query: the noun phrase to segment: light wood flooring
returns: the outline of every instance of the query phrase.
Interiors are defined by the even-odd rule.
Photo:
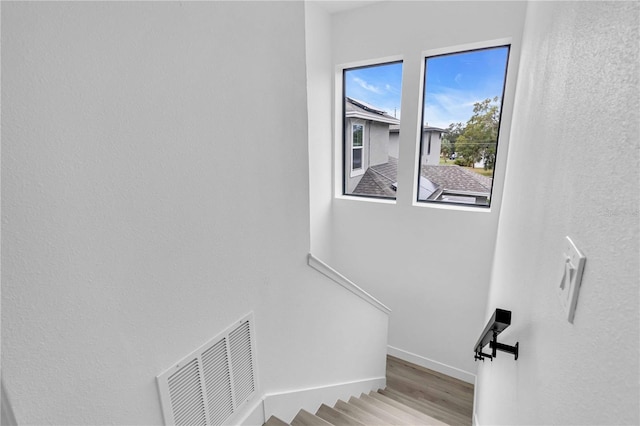
[[[410,425],[472,425],[472,420],[474,387],[470,384],[434,371],[410,363],[388,355],[387,360],[387,388],[352,397],[347,401],[338,400],[334,406],[321,405],[315,415],[304,410],[300,411],[292,421],[290,426],[329,426]],[[265,426],[286,426],[285,422],[273,416],[265,423]]]
[[[428,410],[431,416],[451,425],[471,425],[472,421],[474,390],[474,385],[388,355],[386,372],[387,388],[381,393],[390,392],[416,400]]]

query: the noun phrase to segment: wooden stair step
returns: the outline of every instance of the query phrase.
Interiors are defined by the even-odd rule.
[[[386,388],[386,389],[378,391],[383,395],[400,402],[408,406],[446,423],[446,424],[465,425],[471,425],[472,422],[471,417],[467,417],[427,400],[418,399],[407,395],[390,388]]]
[[[339,411],[343,412],[366,425],[380,425],[385,422],[370,412],[366,411],[359,407],[344,401],[338,400],[335,405],[334,408]]]
[[[283,421],[277,417],[272,415],[264,424],[263,426],[289,426],[289,424]]]
[[[473,410],[473,385],[428,369],[388,356],[387,369],[387,387],[416,398],[428,400],[462,414],[471,417]]]
[[[358,397],[351,397],[348,402],[339,399],[332,409],[323,403],[314,415],[302,409],[291,422],[292,426],[335,426],[422,425],[455,425],[472,426],[474,385],[398,358],[387,356],[387,387]],[[286,426],[286,422],[273,416],[263,426]]]
[[[418,382],[405,379],[401,379],[397,378],[388,378],[387,383],[387,387],[417,399],[427,400],[464,415],[472,416],[473,406],[473,397],[468,397],[458,394],[451,393],[446,390],[435,387]]]
[[[385,410],[381,408],[371,404],[359,398],[351,397],[348,402],[372,414],[381,420],[382,424],[397,425],[410,425],[403,420],[398,418],[392,414]]]
[[[368,394],[373,398],[375,398],[385,403],[395,407],[404,411],[421,420],[421,424],[426,425],[436,425],[440,426],[447,425],[443,421],[439,420],[420,411],[406,405],[398,401],[388,397],[379,392],[372,391]]]
[[[322,404],[315,415],[325,420],[331,424],[338,426],[366,426],[352,417],[342,412],[328,406],[324,404]]]
[[[396,393],[392,390],[388,388],[379,391],[380,394],[403,404],[429,416],[449,424],[456,424],[467,423],[466,418],[461,417],[452,422],[454,417],[449,411],[437,405],[430,402],[419,401],[419,400],[400,394]]]
[[[412,379],[417,379],[422,381],[427,380],[428,386],[437,388],[460,395],[464,395],[472,398],[474,393],[474,385],[464,381],[430,369],[403,360],[389,355],[387,357],[387,370],[393,376],[397,376]]]
[[[382,409],[388,412],[394,416],[398,418],[411,425],[420,424],[421,419],[401,409],[395,407],[377,399],[370,396],[366,394],[362,394],[360,398],[365,401]]]
[[[452,411],[449,407],[445,407],[428,400],[416,398],[406,394],[397,391],[391,388],[387,388],[379,392],[384,395],[397,400],[402,403],[416,409],[444,422],[450,424],[471,425],[472,421],[471,416],[466,416],[456,411]]]
[[[331,424],[325,420],[303,409],[301,409],[291,423],[291,426],[331,426]]]

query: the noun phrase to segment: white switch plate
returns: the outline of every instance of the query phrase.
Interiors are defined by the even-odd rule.
[[[558,292],[561,304],[565,312],[568,322],[573,323],[578,296],[586,258],[579,250],[570,238],[567,235],[563,249],[563,272]]]

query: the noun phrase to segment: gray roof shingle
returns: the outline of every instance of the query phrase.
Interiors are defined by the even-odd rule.
[[[452,191],[465,191],[490,194],[492,185],[492,179],[488,177],[478,174],[456,165],[421,165],[421,176],[427,179],[440,188],[440,189]],[[396,194],[391,185],[397,182],[397,159],[390,157],[387,163],[369,167],[356,187],[353,194],[389,197],[395,198]]]
[[[389,162],[369,167],[354,190],[353,194],[360,195],[366,195],[396,198],[396,191],[390,186],[396,182],[397,170],[397,159],[389,156]]]
[[[444,190],[463,191],[467,191],[483,193],[491,193],[492,179],[482,175],[478,174],[456,165],[421,165],[421,175],[425,177],[437,185]]]

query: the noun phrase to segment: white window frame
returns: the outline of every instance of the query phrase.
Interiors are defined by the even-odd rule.
[[[333,179],[334,197],[338,199],[345,199],[384,204],[396,204],[396,199],[390,199],[351,195],[344,192],[345,178],[357,176],[358,175],[351,176],[351,166],[347,167],[345,166],[347,155],[350,162],[352,161],[352,154],[346,150],[347,137],[351,145],[351,136],[344,135],[347,130],[344,118],[344,83],[343,79],[345,70],[360,67],[372,66],[395,62],[404,62],[405,59],[403,55],[394,55],[381,57],[338,64],[334,67],[334,95],[333,93],[334,105],[333,111],[334,117],[334,123],[333,127],[334,135],[333,164]]]
[[[412,206],[423,208],[431,208],[449,210],[459,210],[489,213],[493,210],[498,210],[501,204],[509,146],[509,138],[514,101],[515,81],[519,66],[519,47],[515,47],[511,37],[437,48],[423,51],[421,55],[421,61],[419,91],[419,114],[422,119],[424,105],[426,62],[428,58],[436,56],[460,53],[467,51],[487,49],[509,46],[509,53],[507,61],[507,69],[502,97],[501,119],[498,137],[501,155],[497,156],[494,171],[492,189],[490,194],[491,200],[490,206],[468,206],[461,204],[423,200],[418,200],[421,157],[421,134],[416,138],[415,147],[417,154],[414,159],[413,199]]]
[[[366,123],[362,120],[350,120],[349,139],[350,173],[350,177],[353,177],[363,175],[365,172],[364,164],[365,158],[364,152],[366,128]],[[355,125],[362,126],[362,145],[359,147],[354,147],[353,142],[353,129]],[[361,166],[358,170],[353,168],[353,153],[355,149],[361,150]]]

